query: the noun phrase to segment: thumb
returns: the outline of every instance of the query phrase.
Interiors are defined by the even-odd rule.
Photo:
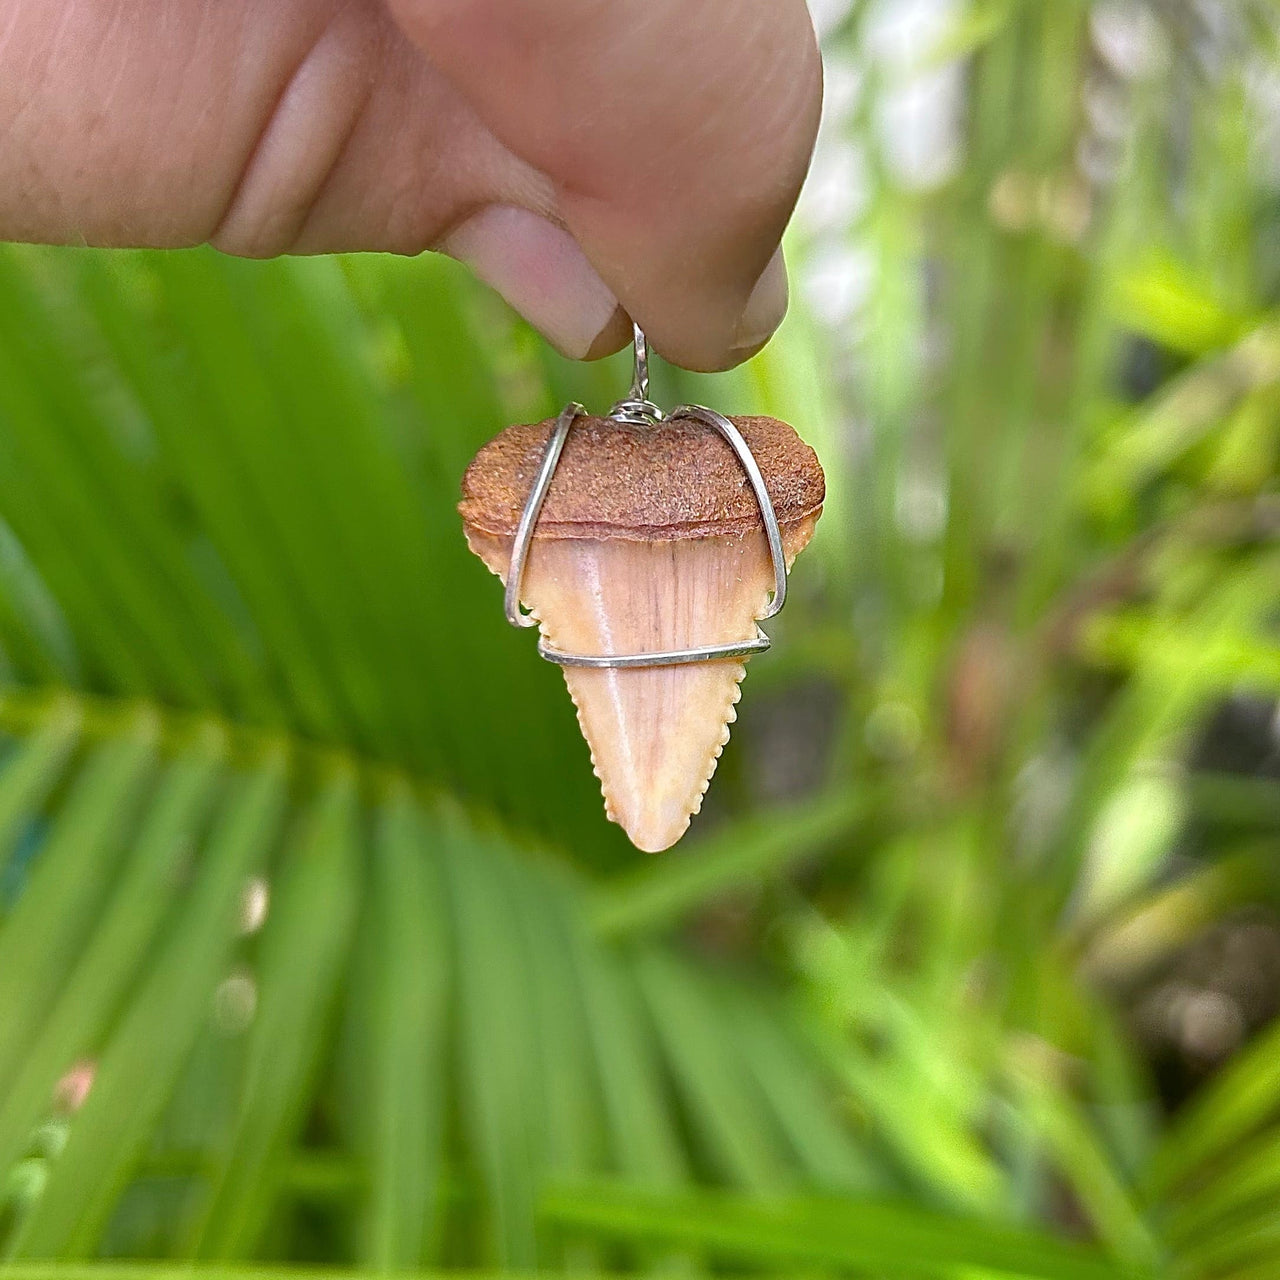
[[[559,216],[601,279],[664,356],[688,368],[708,370],[733,366],[762,346],[786,312],[786,277],[777,247],[806,171],[820,112],[821,70],[813,29],[803,0],[388,0],[394,16],[505,145],[552,180]]]

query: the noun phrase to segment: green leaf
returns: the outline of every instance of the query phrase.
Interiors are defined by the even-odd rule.
[[[26,1262],[9,1264],[4,1271],[7,1280],[368,1280],[375,1272],[327,1267],[270,1266],[203,1263],[113,1262],[92,1263],[44,1263]],[[414,1273],[423,1280],[502,1280],[517,1273],[450,1270]]]
[[[1169,1216],[1168,1235],[1176,1242],[1193,1244],[1218,1230],[1234,1231],[1251,1216],[1272,1214],[1276,1195],[1280,1193],[1280,1132],[1273,1128],[1263,1132],[1256,1139],[1234,1146],[1181,1196],[1175,1189],[1165,1207]]]
[[[758,1191],[776,1190],[790,1181],[782,1153],[780,1136],[749,1073],[745,1072],[715,1001],[693,971],[673,957],[655,949],[639,954],[635,967],[637,979],[675,1082],[714,1170],[732,1183]]]
[[[758,1201],[709,1193],[666,1196],[614,1188],[596,1186],[568,1189],[548,1196],[543,1209],[556,1222],[607,1238],[654,1241],[704,1249],[714,1258],[733,1264],[777,1268],[826,1267],[895,1275],[916,1274],[963,1277],[977,1269],[1026,1280],[1115,1280],[1152,1274],[1112,1262],[1094,1250],[1008,1225],[934,1214],[912,1205],[814,1198]]]
[[[597,946],[580,920],[570,923],[566,934],[575,951],[584,1007],[600,1084],[609,1137],[611,1166],[642,1186],[665,1187],[683,1185],[689,1181],[688,1163],[668,1098],[662,1063],[631,972],[618,956]]]
[[[193,1252],[207,1258],[250,1257],[274,1204],[284,1156],[300,1130],[326,1040],[325,1034],[359,910],[361,848],[357,831],[356,779],[348,767],[338,765],[332,778],[321,786],[286,853],[276,881],[257,968],[257,1005],[245,1060],[235,1116],[223,1149],[215,1157],[211,1196]]]
[[[351,1105],[356,1111],[356,1140],[369,1167],[369,1186],[362,1204],[358,1249],[362,1260],[379,1271],[411,1270],[425,1261],[439,1261],[444,1187],[443,1147],[448,1089],[446,1073],[452,986],[449,923],[438,855],[426,838],[422,816],[406,785],[400,782],[377,810],[364,927],[365,967],[359,970],[353,999],[364,1006],[354,1011],[358,1030],[352,1065]]]
[[[144,713],[116,740],[98,746],[89,757],[33,865],[29,881],[0,932],[0,1091],[12,1082],[51,1003],[71,969],[99,910],[120,854],[133,809],[154,768],[156,722]]]
[[[0,1101],[0,1169],[8,1168],[26,1147],[38,1122],[49,1112],[56,1079],[77,1061],[97,1051],[128,987],[147,957],[149,947],[179,895],[184,862],[191,857],[205,812],[211,800],[225,752],[225,742],[214,734],[208,734],[164,769],[136,838],[135,846],[64,988],[50,1008],[14,1081]]]
[[[710,988],[716,1004],[725,1014],[729,1041],[735,1046],[787,1140],[801,1169],[816,1188],[845,1192],[883,1190],[887,1179],[872,1157],[853,1139],[846,1119],[837,1114],[833,1082],[823,1077],[816,1062],[803,1051],[804,1036],[792,1031],[791,1018],[780,1001],[766,1001],[726,981]]]
[[[1156,257],[1127,272],[1118,282],[1113,305],[1118,319],[1174,350],[1197,355],[1222,347],[1241,336],[1249,318],[1234,314],[1214,298],[1204,282],[1194,278],[1185,265],[1166,257]]]
[[[1024,1094],[1027,1117],[1101,1239],[1116,1256],[1153,1269],[1160,1254],[1152,1230],[1140,1214],[1134,1190],[1125,1183],[1115,1163],[1083,1111],[1034,1058],[1014,1064],[1010,1072],[1013,1085]]]
[[[143,1153],[189,1053],[209,1015],[211,997],[231,954],[246,879],[265,859],[277,834],[285,800],[284,760],[278,753],[245,779],[235,781],[200,857],[198,877],[156,961],[101,1056],[90,1093],[75,1121],[44,1192],[18,1230],[10,1248],[17,1257],[91,1256],[119,1197]]]
[[[582,962],[567,940],[574,929],[581,928],[574,882],[537,868],[513,864],[514,886],[523,907],[520,918],[529,958],[534,1018],[538,1041],[537,1071],[545,1111],[548,1177],[576,1177],[602,1167],[603,1119],[599,1084],[578,965]]]
[[[1148,1184],[1152,1196],[1163,1196],[1184,1180],[1195,1175],[1206,1164],[1280,1114],[1280,1021],[1267,1028],[1187,1105],[1163,1137],[1152,1158]]]
[[[39,725],[12,755],[5,758],[0,776],[0,867],[6,863],[17,840],[58,780],[77,742],[80,725],[78,709],[73,700],[66,699],[54,704],[43,717]]]
[[[491,835],[473,829],[459,814],[445,811],[433,816],[430,841],[439,849],[446,869],[453,917],[459,1025],[456,1066],[461,1086],[462,1121],[469,1146],[475,1152],[486,1214],[481,1230],[482,1257],[508,1267],[532,1267],[539,1261],[535,1224],[536,1179],[544,1157],[545,1119],[538,1075],[530,1065],[536,1061],[537,1041],[527,953],[522,940],[510,873],[504,862],[509,855]]]

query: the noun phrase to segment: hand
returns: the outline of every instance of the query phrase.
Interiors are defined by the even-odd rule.
[[[820,64],[804,0],[9,0],[0,13],[0,238],[65,243],[175,247],[208,241],[231,253],[253,256],[347,250],[444,251],[467,262],[568,356],[597,357],[622,346],[633,315],[662,354],[692,369],[736,365],[763,345],[786,311],[786,277],[777,245],[807,167],[820,107]]]

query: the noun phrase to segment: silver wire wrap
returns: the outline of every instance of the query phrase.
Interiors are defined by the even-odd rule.
[[[613,420],[634,425],[656,425],[662,421],[664,416],[660,408],[648,399],[649,381],[647,340],[639,325],[633,322],[633,378],[629,396],[613,404],[607,416]]]
[[[647,341],[637,324],[633,336],[634,370],[630,395],[613,406],[607,416],[616,422],[653,427],[665,420],[691,419],[712,427],[726,440],[741,463],[757,499],[774,569],[774,593],[761,620],[775,616],[786,603],[787,573],[781,529],[761,471],[743,435],[729,419],[702,405],[681,405],[667,415],[648,399]],[[503,602],[508,622],[517,627],[534,627],[538,620],[520,608],[520,594],[534,531],[569,433],[577,418],[586,414],[582,405],[573,401],[562,410],[546,446],[538,473],[523,508],[513,543]],[[597,668],[631,668],[675,665],[748,656],[768,649],[772,642],[758,625],[754,640],[647,653],[615,655],[581,655],[559,650],[540,637],[537,650],[542,658],[562,666]]]

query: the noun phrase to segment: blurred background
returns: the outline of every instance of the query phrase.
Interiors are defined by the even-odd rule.
[[[820,451],[830,499],[768,656],[751,664],[733,737],[693,832],[671,853],[647,859],[608,824],[560,673],[503,621],[499,585],[466,550],[454,508],[466,461],[505,424],[542,418],[573,397],[601,410],[626,389],[626,357],[588,367],[563,362],[452,262],[371,257],[250,263],[215,256],[2,248],[0,261],[0,1247],[13,1275],[135,1276],[132,1259],[195,1261],[247,1275],[293,1267],[412,1270],[830,1273],[871,1277],[1274,1277],[1280,1272],[1280,12],[1270,0],[822,0],[829,98],[818,154],[790,239],[793,311],[771,347],[734,374],[702,378],[659,367],[655,398],[786,418]]]

